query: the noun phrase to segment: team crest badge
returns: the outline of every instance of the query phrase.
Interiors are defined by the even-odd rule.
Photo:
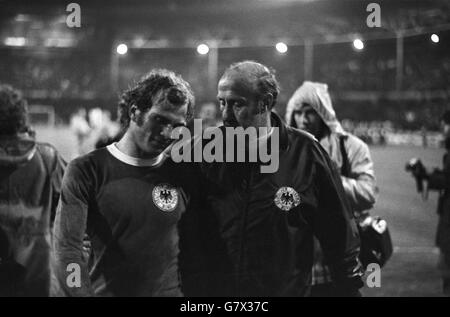
[[[276,192],[274,202],[278,208],[284,211],[288,211],[296,207],[300,204],[300,197],[299,195],[293,188],[289,187],[282,187]]]
[[[176,189],[172,186],[168,184],[160,184],[155,186],[152,192],[152,198],[154,203],[157,207],[163,211],[167,211],[168,212],[173,211],[176,207],[178,203],[178,193]]]

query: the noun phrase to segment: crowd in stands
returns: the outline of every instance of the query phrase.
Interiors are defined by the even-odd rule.
[[[363,121],[342,120],[343,129],[355,135],[370,145],[384,146],[387,145],[410,145],[426,147],[443,147],[443,139],[441,134],[437,131],[429,131],[424,127],[419,130],[408,130],[397,127],[392,121],[373,121],[369,122]]]
[[[0,81],[8,82],[25,91],[44,91],[43,95],[58,97],[77,97],[88,92],[93,96],[109,93],[111,80],[110,63],[108,59],[100,60],[85,53],[72,52],[67,54],[40,55],[29,56],[1,50],[0,57],[3,61],[0,66]],[[396,69],[397,65],[393,41],[390,46],[385,44],[359,52],[354,51],[349,44],[323,46],[316,50],[314,56],[313,80],[325,82],[336,91],[364,91],[383,92],[396,90]],[[194,50],[181,50],[177,52],[169,50],[135,52],[120,60],[119,73],[119,84],[128,83],[152,67],[168,67],[176,70],[188,79],[200,100],[208,92],[208,84],[207,57],[202,59]],[[405,51],[402,91],[431,91],[448,89],[450,81],[450,54],[424,49]],[[302,81],[304,74],[303,61],[293,59],[294,54],[281,57],[272,51],[257,55],[256,59],[260,59],[277,69],[284,90],[289,90]],[[236,48],[232,54],[228,51],[219,54],[219,69],[222,64],[221,59],[232,60],[239,60],[248,55]],[[301,54],[294,57],[302,59]]]
[[[26,92],[33,91],[42,96],[48,96],[56,98],[67,97],[77,98],[81,95],[88,93],[95,95],[99,92],[104,92],[108,87],[109,82],[108,80],[107,65],[99,64],[97,60],[91,56],[74,51],[67,54],[61,54],[48,52],[40,54],[34,54],[30,56],[27,54],[19,54],[12,52],[0,51],[0,58],[4,61],[0,65],[0,81],[10,83],[15,86]]]

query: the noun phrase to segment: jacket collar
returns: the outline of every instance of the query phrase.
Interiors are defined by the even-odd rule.
[[[289,143],[288,137],[287,126],[275,112],[271,112],[271,122],[273,127],[277,127],[279,128],[280,146],[280,151],[284,151],[287,150]]]

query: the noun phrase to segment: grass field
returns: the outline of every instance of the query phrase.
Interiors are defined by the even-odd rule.
[[[420,157],[427,167],[440,167],[443,153],[442,149],[425,149],[417,147],[372,147],[372,152],[379,189],[379,198],[372,214],[381,216],[387,220],[395,246],[394,255],[381,272],[381,288],[364,288],[362,293],[366,296],[440,296],[440,281],[436,266],[438,255],[437,251],[434,247],[434,238],[437,221],[436,209],[437,197],[435,193],[431,193],[428,201],[423,201],[420,195],[416,193],[415,183],[411,176],[405,172],[404,166],[411,157]],[[74,137],[67,128],[50,129],[44,128],[37,128],[38,139],[49,142],[56,146],[61,153],[67,160],[73,158],[76,154],[76,146]]]

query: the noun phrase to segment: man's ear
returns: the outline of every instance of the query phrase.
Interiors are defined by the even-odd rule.
[[[132,104],[129,110],[129,116],[131,121],[137,122],[137,115],[139,110],[136,105]]]
[[[259,109],[261,113],[268,111],[272,108],[273,102],[274,99],[272,94],[271,93],[267,93],[262,97],[260,105],[261,108]]]

